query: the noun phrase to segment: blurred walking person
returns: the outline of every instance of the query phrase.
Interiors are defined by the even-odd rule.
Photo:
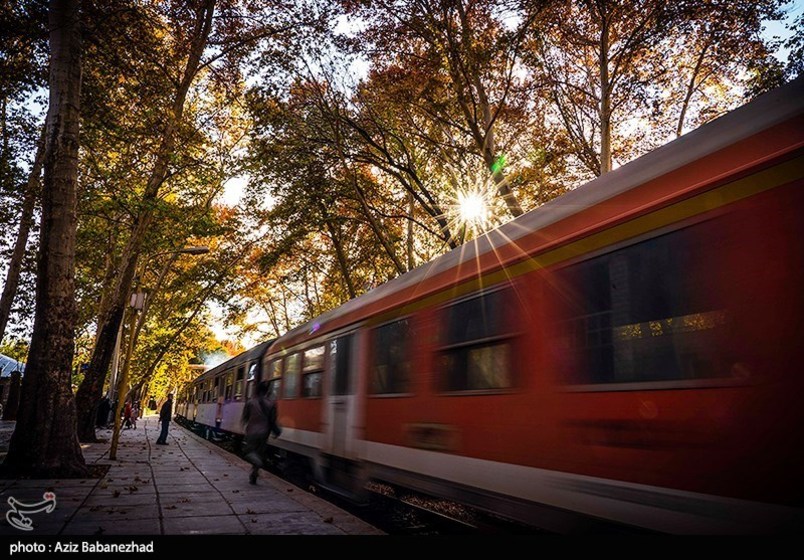
[[[256,484],[259,470],[265,465],[268,438],[272,433],[278,438],[282,431],[277,422],[277,408],[275,400],[269,396],[269,382],[263,381],[258,384],[255,395],[245,405],[242,415],[242,422],[245,426],[246,458],[253,466],[249,478],[250,484]]]

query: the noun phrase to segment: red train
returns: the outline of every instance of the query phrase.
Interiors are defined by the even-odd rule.
[[[356,491],[368,480],[380,480],[464,502],[553,530],[568,531],[600,522],[674,533],[772,533],[804,530],[804,374],[804,296],[804,80],[800,79],[577,189],[250,352],[199,377],[179,410],[199,422],[238,432],[239,407],[254,379],[272,379],[284,432],[272,445],[309,459],[320,482]]]

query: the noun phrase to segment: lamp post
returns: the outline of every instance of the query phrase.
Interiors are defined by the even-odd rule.
[[[135,330],[137,313],[144,310],[147,294],[139,290],[140,275],[135,277],[135,287],[131,294],[129,305],[130,310],[129,339],[123,370],[118,383],[118,397],[115,409],[114,426],[109,458],[115,461],[121,427],[121,412],[125,404],[130,366],[135,340]],[[151,256],[157,256],[165,254],[185,254],[198,255],[208,253],[210,248],[204,246],[189,246],[178,250],[162,252]],[[122,335],[122,331],[118,336],[118,350]]]
[[[125,404],[124,401],[127,395],[128,376],[130,367],[130,361],[134,345],[134,329],[136,322],[137,312],[143,310],[146,294],[139,291],[139,277],[137,277],[135,291],[131,294],[129,318],[130,322],[128,329],[129,335],[129,343],[122,373],[118,385],[118,392],[117,405],[115,408],[114,427],[109,456],[111,460],[115,460],[121,426],[121,412]]]

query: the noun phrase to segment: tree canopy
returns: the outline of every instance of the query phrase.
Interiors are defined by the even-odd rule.
[[[161,396],[195,373],[188,365],[240,345],[219,332],[224,327],[248,345],[277,335],[667,142],[801,73],[804,32],[801,15],[787,17],[794,5],[781,0],[692,0],[669,3],[657,0],[378,0],[303,1],[197,0],[182,1],[84,0],[79,3],[80,71],[80,141],[75,158],[75,238],[72,250],[75,313],[72,366],[80,439],[94,439],[94,409],[111,382],[110,370],[123,366],[115,350],[132,342],[130,394]],[[53,184],[42,185],[43,169],[49,169],[44,117],[52,91],[55,48],[48,23],[58,3],[27,0],[0,4],[4,24],[0,32],[0,268],[4,280],[0,314],[0,335],[6,348],[27,348],[34,322],[36,252],[43,254],[42,219]],[[146,305],[129,324],[131,293],[147,292]],[[772,38],[763,29],[772,21],[783,21],[787,36]],[[235,184],[243,187],[234,204],[226,201]],[[209,247],[205,254],[186,254],[185,247]],[[481,209],[468,217],[467,200]]]

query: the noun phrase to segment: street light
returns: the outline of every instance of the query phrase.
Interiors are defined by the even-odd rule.
[[[147,294],[139,291],[139,285],[140,275],[136,275],[135,280],[135,285],[130,297],[129,308],[131,306],[129,332],[129,341],[126,358],[121,376],[118,385],[118,394],[117,405],[115,410],[114,427],[109,456],[110,460],[116,460],[116,453],[119,441],[121,426],[121,414],[126,396],[131,359],[133,353],[136,316],[138,311],[143,311]],[[165,254],[184,254],[197,255],[209,253],[210,249],[206,246],[189,246],[176,250],[154,254],[153,257]],[[122,327],[117,342],[119,348],[122,332]]]

